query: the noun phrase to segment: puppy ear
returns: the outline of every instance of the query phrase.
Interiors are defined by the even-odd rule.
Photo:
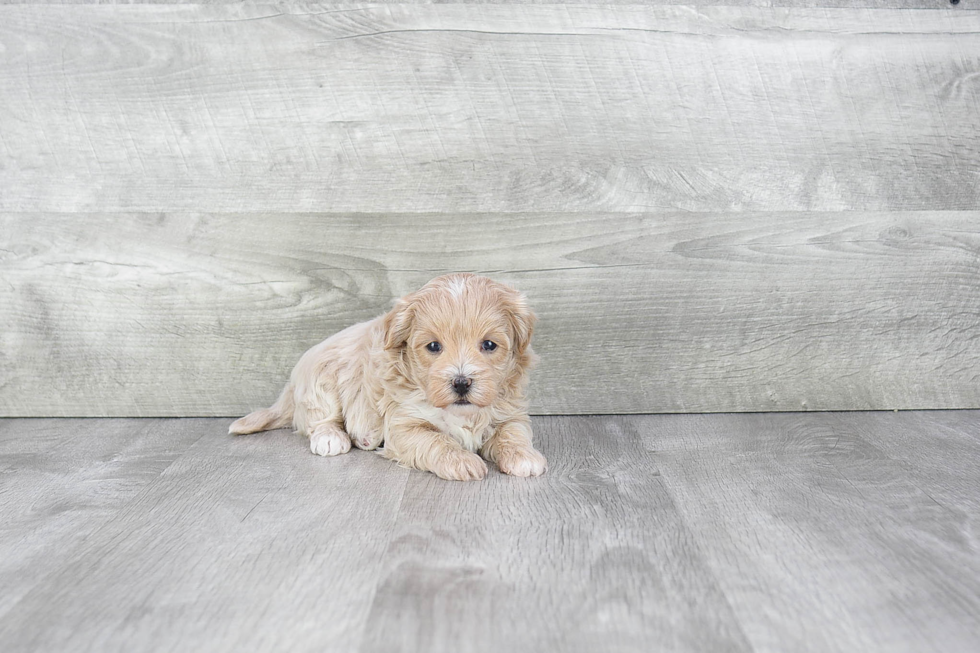
[[[529,348],[531,339],[537,319],[535,315],[530,309],[524,294],[509,288],[506,294],[505,304],[514,339],[514,352],[520,356],[524,355]]]
[[[385,315],[383,322],[385,333],[384,346],[386,350],[397,349],[404,345],[409,338],[414,321],[414,304],[411,300],[411,295],[398,300],[394,308]]]

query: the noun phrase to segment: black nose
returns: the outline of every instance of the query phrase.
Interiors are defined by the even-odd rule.
[[[456,376],[451,383],[454,390],[459,396],[463,396],[467,394],[472,384],[472,380],[464,376]]]

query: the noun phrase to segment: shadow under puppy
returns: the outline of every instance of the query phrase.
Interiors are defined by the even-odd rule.
[[[383,455],[408,467],[429,471],[446,480],[482,480],[488,469],[482,457],[497,464],[502,472],[518,476],[538,476],[546,470],[546,459],[534,449],[526,399],[528,373],[536,358],[529,344],[536,319],[522,293],[488,278],[469,274],[451,274],[434,279],[418,291],[400,299],[389,313],[347,328],[308,350],[300,359],[276,404],[236,420],[228,430],[235,435],[290,426],[309,437],[312,452],[324,456],[346,453],[352,445],[371,451],[384,443]]]

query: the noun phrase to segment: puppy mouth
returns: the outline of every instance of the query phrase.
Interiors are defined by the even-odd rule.
[[[462,398],[452,403],[455,405],[460,406],[472,405],[470,401],[466,399]]]

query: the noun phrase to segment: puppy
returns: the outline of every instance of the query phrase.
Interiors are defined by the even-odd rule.
[[[418,291],[400,299],[389,313],[347,328],[308,350],[300,359],[276,404],[236,420],[229,428],[230,434],[244,434],[290,426],[310,438],[311,451],[324,457],[346,453],[352,445],[369,451],[383,445],[383,455],[408,467],[428,471],[448,480],[475,480],[484,478],[488,468],[482,457],[496,464],[502,472],[518,476],[539,476],[546,470],[546,459],[534,449],[525,396],[529,370],[536,358],[530,343],[536,319],[522,294],[489,278],[467,274],[454,274],[435,278]]]

